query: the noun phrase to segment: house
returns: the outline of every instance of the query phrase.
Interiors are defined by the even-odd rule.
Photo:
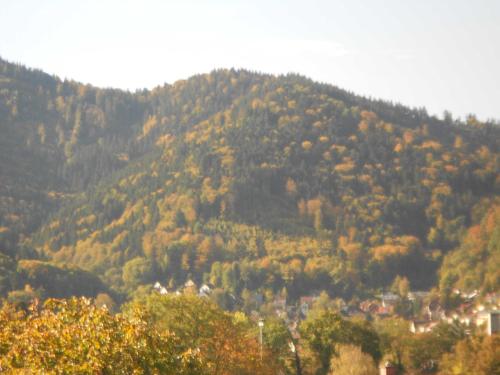
[[[352,317],[353,316],[365,316],[364,312],[358,307],[357,306],[349,305],[347,306],[346,306],[341,309],[341,313],[346,316]]]
[[[484,299],[485,303],[486,303],[491,306],[495,306],[495,304],[497,308],[500,308],[500,292],[498,293],[487,293]]]
[[[377,314],[379,310],[380,306],[380,304],[376,301],[371,300],[368,300],[361,302],[359,306],[362,311],[366,313],[375,314]]]
[[[197,286],[194,282],[194,281],[190,279],[186,281],[186,282],[184,285],[183,292],[186,294],[196,294],[197,290]]]
[[[476,326],[484,326],[487,334],[490,335],[500,332],[500,310],[492,310],[488,311],[482,311],[477,314],[476,321]]]
[[[432,330],[438,323],[436,322],[426,320],[424,321],[413,320],[410,324],[410,331],[413,333],[422,333],[431,332]]]
[[[473,302],[469,301],[468,301],[461,304],[458,309],[462,315],[471,313],[474,309],[474,305]]]
[[[384,307],[389,306],[393,306],[395,305],[399,302],[400,298],[399,296],[393,293],[389,292],[390,293],[385,293],[381,295],[380,296],[382,303],[382,304]]]
[[[300,304],[305,304],[309,305],[310,308],[312,305],[318,297],[316,296],[301,296],[299,302],[300,300]]]
[[[387,306],[385,307],[380,305],[377,310],[376,314],[380,316],[388,316],[393,315],[394,311],[394,307],[392,306]]]
[[[408,300],[412,302],[419,301],[420,301],[426,298],[430,295],[430,293],[426,291],[413,291],[408,293]]]
[[[379,369],[379,374],[382,375],[396,375],[397,373],[397,368],[393,364],[389,362],[386,362],[380,366]]]
[[[276,311],[275,312],[278,317],[286,322],[286,321],[290,320],[288,318],[288,314],[286,310],[276,309]]]
[[[166,288],[164,287],[157,281],[154,285],[153,288],[162,295],[164,295],[168,294],[168,292]]]
[[[277,310],[286,310],[286,298],[284,297],[278,297],[274,299],[273,303],[273,307]]]
[[[316,296],[302,296],[304,297],[300,297],[299,304],[300,313],[305,317],[306,317],[314,302],[317,298]]]
[[[204,284],[199,288],[199,293],[197,294],[201,297],[207,297],[211,294],[214,287],[212,285],[208,284]]]
[[[468,327],[474,321],[474,317],[471,315],[463,315],[465,316],[461,316],[459,320],[461,324],[462,324]]]
[[[425,307],[425,311],[427,315],[429,320],[433,321],[437,320],[441,320],[443,317],[445,312],[438,300],[437,299],[432,301]]]
[[[478,290],[474,290],[473,292],[467,293],[462,293],[461,296],[463,298],[466,300],[473,301],[479,294]]]

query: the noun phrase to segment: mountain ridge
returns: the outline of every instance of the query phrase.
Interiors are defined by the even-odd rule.
[[[0,175],[14,187],[24,187],[14,195],[7,184],[2,184],[2,245],[12,255],[24,251],[55,262],[74,263],[100,275],[108,285],[125,294],[156,279],[166,280],[173,288],[190,276],[239,294],[246,290],[268,290],[273,294],[285,289],[293,297],[321,288],[346,297],[389,285],[397,275],[408,277],[417,288],[434,286],[442,256],[460,244],[460,233],[470,226],[473,207],[498,195],[498,125],[480,122],[472,116],[465,123],[428,116],[424,109],[417,110],[356,96],[346,91],[296,75],[277,76],[261,75],[243,70],[219,70],[168,85],[133,93],[65,81],[0,60],[0,130],[5,134]],[[27,174],[16,173],[23,168],[4,161],[21,146],[27,157],[26,165],[37,162]],[[46,212],[55,212],[59,206],[62,210],[47,218]],[[13,211],[18,220],[8,220]]]

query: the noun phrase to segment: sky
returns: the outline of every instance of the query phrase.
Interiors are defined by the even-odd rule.
[[[426,107],[429,113],[441,116],[446,109],[459,118],[474,113],[481,119],[500,119],[500,0],[311,0],[291,1],[185,0],[0,0],[0,56],[5,59],[43,70],[49,73],[102,87],[112,87],[132,90],[155,87],[219,68],[240,68],[275,74],[298,73],[321,82],[330,83],[360,95],[397,102],[414,107]]]

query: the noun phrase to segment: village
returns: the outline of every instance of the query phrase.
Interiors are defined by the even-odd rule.
[[[445,309],[440,302],[439,296],[427,291],[409,291],[405,297],[391,292],[386,292],[369,299],[348,303],[340,299],[331,300],[325,292],[318,292],[310,295],[302,296],[297,300],[292,302],[281,296],[274,297],[271,301],[267,301],[262,293],[254,292],[250,295],[252,309],[249,313],[256,322],[264,315],[272,314],[283,320],[294,337],[299,339],[298,326],[300,321],[304,320],[317,303],[335,308],[345,317],[352,317],[365,318],[369,320],[389,318],[397,316],[405,318],[408,322],[408,330],[414,334],[431,332],[439,323],[460,324],[465,328],[465,332],[469,334],[474,330],[479,330],[488,335],[500,332],[500,293],[490,293],[481,297],[477,290],[469,293],[454,289],[453,293],[456,301],[460,301],[457,307],[452,309]],[[163,296],[172,293],[177,295],[186,294],[197,295],[202,298],[211,298],[215,293],[222,291],[207,282],[198,287],[194,281],[190,279],[178,290],[169,291],[157,281],[154,285],[154,290]],[[241,299],[233,295],[229,294],[235,305],[241,307],[245,304]]]

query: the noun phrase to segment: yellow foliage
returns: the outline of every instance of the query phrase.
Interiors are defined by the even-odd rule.
[[[198,137],[198,133],[194,131],[191,131],[186,133],[184,138],[186,143],[191,143],[197,139]]]
[[[361,121],[358,126],[359,131],[366,133],[369,129],[370,125],[369,125],[368,121]]]
[[[303,266],[303,262],[301,259],[293,258],[288,264],[289,268],[294,272],[298,274],[303,271],[302,270],[304,265]]]
[[[385,244],[371,248],[371,252],[375,260],[379,261],[383,261],[385,258],[389,257],[406,255],[408,252],[408,248],[400,245]]]
[[[361,244],[359,243],[348,243],[342,247],[342,250],[347,254],[350,259],[356,259],[360,255],[361,249]]]
[[[414,135],[412,131],[410,130],[406,130],[403,134],[403,139],[406,144],[409,144],[413,143],[414,139]]]
[[[324,123],[320,121],[317,121],[313,123],[313,127],[316,129],[318,129],[318,130],[323,128],[324,127]]]
[[[449,185],[442,183],[441,183],[433,189],[433,196],[437,196],[441,195],[443,196],[447,196],[451,195],[452,191],[451,187]]]
[[[169,134],[166,134],[161,136],[157,139],[156,144],[158,146],[167,146],[172,143],[175,139],[175,137]]]
[[[203,181],[202,187],[201,200],[206,202],[210,204],[214,203],[217,197],[217,190],[213,189],[211,185],[211,179],[210,177],[206,177]]]
[[[429,140],[424,142],[423,142],[421,146],[422,149],[431,149],[437,151],[441,149],[442,147],[442,146],[439,142],[431,140]]]
[[[335,151],[340,155],[341,155],[348,149],[345,146],[333,144],[330,148],[331,150]]]
[[[257,109],[265,107],[265,104],[259,99],[257,98],[252,101],[251,106],[253,110],[257,110]]]
[[[151,232],[145,232],[142,239],[142,245],[143,251],[146,256],[146,257],[150,258],[153,256],[154,250],[154,242],[153,233]]]
[[[425,168],[425,167],[421,169],[426,175],[427,176],[432,179],[436,179],[438,175],[439,171],[435,168]]]
[[[146,226],[148,226],[152,224],[152,216],[150,211],[148,207],[145,207],[144,210],[143,220],[143,224]]]
[[[92,215],[87,216],[82,218],[77,221],[77,225],[79,226],[84,225],[93,225],[96,221],[96,216],[92,214]]]
[[[158,122],[156,116],[149,116],[146,122],[144,123],[143,128],[143,137],[147,136],[152,129],[157,126]]]
[[[301,145],[303,149],[307,151],[311,149],[313,145],[310,141],[303,141]]]
[[[485,160],[489,160],[491,156],[491,152],[487,146],[482,146],[477,152],[477,153],[481,159]]]
[[[297,208],[298,208],[299,215],[304,216],[307,214],[307,205],[305,200],[301,198],[297,204]]]
[[[392,124],[388,123],[384,123],[384,130],[389,133],[392,134],[394,131],[394,126]]]
[[[278,120],[278,126],[280,127],[284,127],[282,126],[286,125],[292,121],[288,115],[282,115],[284,116],[280,116]]]
[[[117,235],[116,235],[111,244],[111,248],[114,249],[120,248],[119,247],[126,238],[128,234],[129,233],[125,230],[123,231]]]
[[[82,237],[86,236],[89,232],[89,230],[85,228],[82,229],[78,230],[77,231],[77,235],[78,237]]]
[[[228,146],[224,146],[217,149],[216,152],[222,156],[221,160],[221,164],[223,168],[229,169],[233,166],[235,161],[234,154],[234,150]]]
[[[322,202],[320,198],[315,198],[317,199],[308,200],[307,203],[307,213],[312,216],[313,215],[319,210],[321,210],[322,206]]]
[[[363,110],[360,114],[361,118],[367,122],[373,122],[377,121],[378,118],[375,112]]]
[[[347,162],[349,163],[345,163],[339,164],[334,167],[335,171],[339,172],[340,173],[346,173],[352,171],[355,167],[355,166],[354,162]]]
[[[458,172],[458,168],[456,166],[448,164],[444,167],[446,172],[453,174],[459,173]]]
[[[56,221],[51,222],[48,227],[51,230],[53,230],[59,227],[60,225],[60,221],[58,220],[54,220]]]
[[[456,136],[455,139],[454,144],[454,148],[459,149],[463,148],[464,146],[464,142],[462,137],[460,136]]]
[[[368,174],[362,174],[364,175],[360,175],[356,178],[358,178],[358,181],[368,184],[371,184],[372,180],[372,177]]]

